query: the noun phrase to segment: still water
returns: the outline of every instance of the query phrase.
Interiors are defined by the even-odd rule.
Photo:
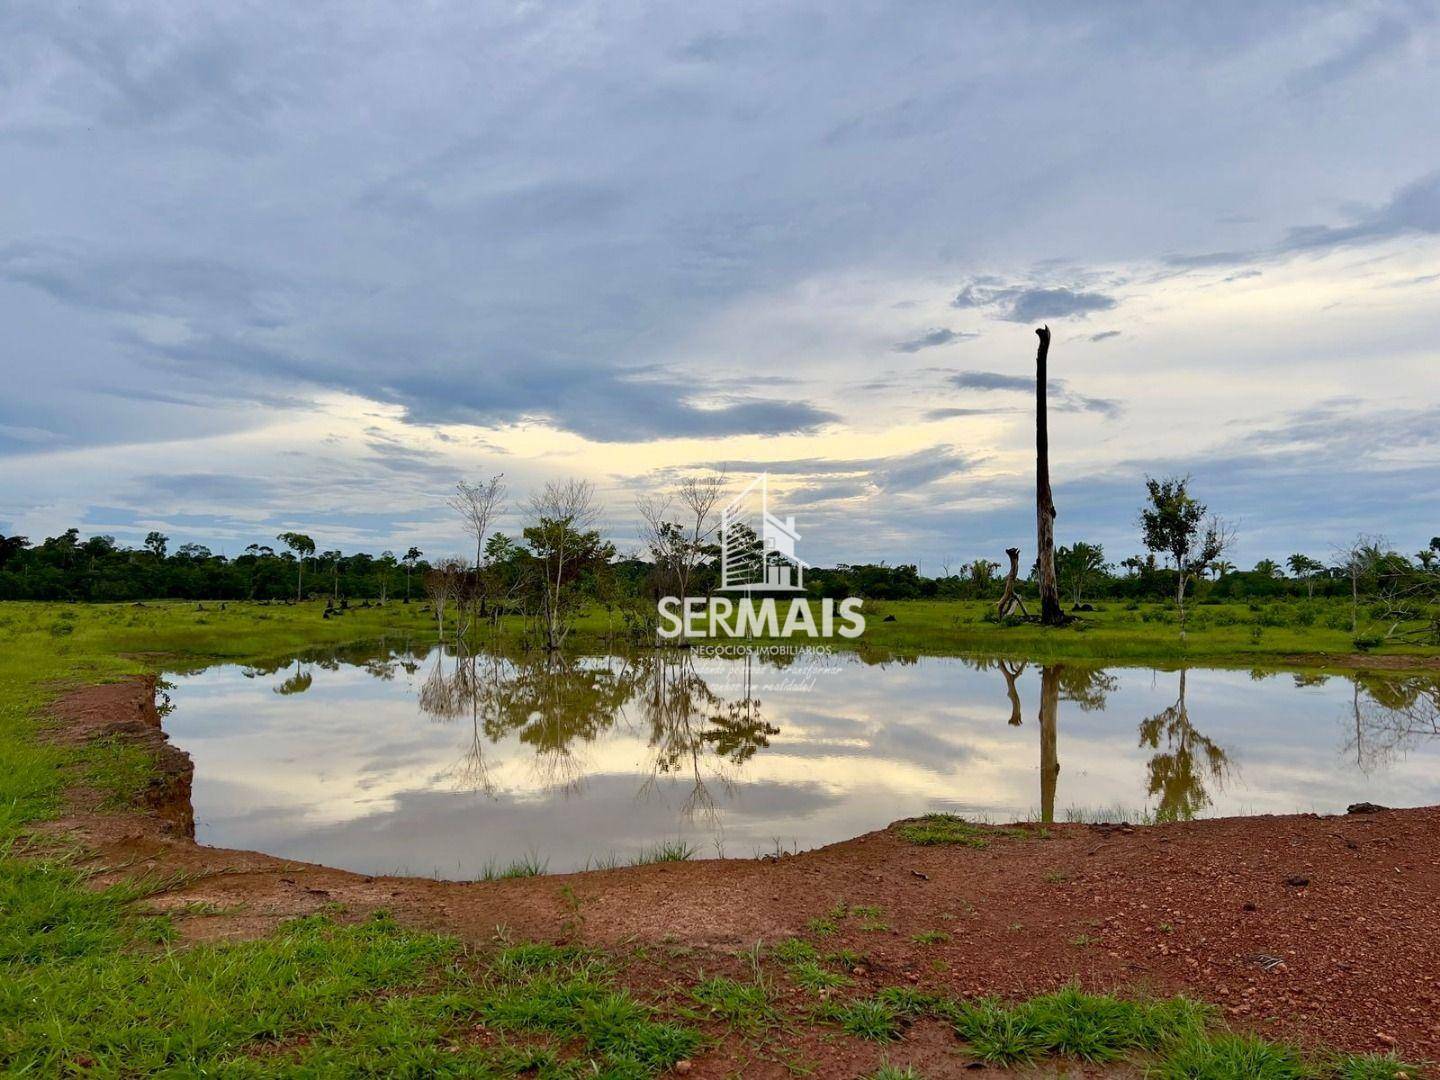
[[[1359,800],[1406,806],[1440,803],[1440,679],[1430,676],[1335,678],[1211,669],[1094,668],[948,658],[875,659],[848,653],[713,658],[686,652],[548,658],[397,645],[392,642],[299,657],[281,666],[225,665],[171,677],[174,709],[165,726],[195,761],[194,801],[198,840],[373,873],[405,873],[469,879],[531,857],[555,872],[628,861],[660,841],[684,841],[701,857],[809,849],[935,809],[987,820],[1172,817],[1341,810]]]

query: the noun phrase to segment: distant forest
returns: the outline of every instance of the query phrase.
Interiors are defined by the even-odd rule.
[[[377,555],[320,550],[304,534],[284,533],[275,546],[255,545],[230,558],[193,543],[170,549],[168,537],[153,532],[140,548],[125,547],[104,535],[82,539],[76,528],[34,544],[22,536],[0,536],[0,599],[113,602],[152,599],[222,600],[345,599],[381,601],[423,597],[434,569],[417,548]],[[913,565],[845,564],[806,571],[806,589],[815,597],[859,596],[879,600],[933,599],[996,600],[1004,579],[998,562],[981,559],[927,577]],[[1330,564],[1298,553],[1281,562],[1267,559],[1244,571],[1221,559],[1205,569],[1194,587],[1199,602],[1236,599],[1348,597],[1352,591],[1353,553],[1340,552]],[[1168,598],[1175,593],[1176,573],[1152,553],[1110,564],[1101,546],[1082,542],[1056,549],[1056,572],[1067,606],[1101,599]],[[606,544],[574,583],[577,593],[603,603],[662,595],[656,560],[620,557]],[[1363,554],[1367,575],[1406,573],[1426,575],[1440,571],[1439,537],[1413,558],[1377,547]],[[484,558],[487,564],[505,564],[521,575],[527,561],[545,558],[528,539],[491,534]],[[717,585],[713,551],[698,560],[689,592],[704,595]]]

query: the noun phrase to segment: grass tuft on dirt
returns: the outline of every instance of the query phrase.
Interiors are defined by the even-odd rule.
[[[993,838],[1020,838],[1026,835],[1023,831],[978,825],[954,814],[946,813],[933,813],[901,823],[897,831],[901,838],[910,843],[923,846],[958,845],[979,849],[987,847]]]

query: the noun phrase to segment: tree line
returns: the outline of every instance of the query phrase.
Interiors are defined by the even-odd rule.
[[[622,555],[598,528],[603,511],[592,485],[580,480],[553,482],[511,509],[502,477],[458,485],[448,502],[473,542],[471,553],[427,560],[419,547],[376,555],[320,549],[310,535],[290,530],[229,558],[193,542],[171,549],[168,536],[152,531],[138,549],[102,535],[82,540],[76,528],[33,545],[23,536],[0,537],[0,599],[114,601],[166,598],[201,600],[282,600],[327,598],[332,604],[427,598],[441,632],[461,631],[510,613],[526,616],[540,644],[560,647],[579,608],[600,606],[617,626],[642,635],[653,627],[654,601],[662,595],[709,595],[719,584],[718,508],[726,486],[722,474],[683,479],[668,495],[641,497],[634,508],[641,527],[641,550]],[[1071,612],[1098,601],[1167,598],[1176,606],[1183,627],[1188,605],[1198,601],[1347,598],[1355,609],[1352,630],[1358,631],[1360,603],[1394,624],[1423,616],[1440,585],[1440,536],[1411,557],[1396,551],[1380,536],[1361,536],[1320,558],[1299,552],[1241,570],[1225,557],[1235,532],[1192,495],[1189,477],[1148,478],[1136,523],[1141,552],[1112,563],[1101,544],[1078,539],[1053,550],[1055,588]],[[995,600],[1003,594],[1021,605],[1043,589],[1043,570],[1037,558],[1022,577],[1017,547],[1007,583],[996,560],[982,558],[926,576],[915,564],[846,563],[808,570],[806,588],[816,598]],[[513,509],[522,523],[514,535],[496,529],[495,522]],[[1013,617],[1002,599],[1000,618]]]

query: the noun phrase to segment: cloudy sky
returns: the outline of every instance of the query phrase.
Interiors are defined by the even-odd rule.
[[[461,549],[442,497],[458,478],[504,473],[517,500],[549,478],[594,479],[616,540],[633,537],[633,499],[702,466],[774,473],[812,560],[920,560],[927,571],[1033,539],[1033,325],[1052,326],[1052,444],[1061,540],[1099,539],[1114,559],[1131,553],[1144,474],[1188,471],[1201,498],[1240,526],[1239,563],[1298,550],[1320,555],[1357,530],[1384,532],[1408,551],[1440,532],[1440,302],[1440,17],[1433,3],[1155,4],[739,3],[691,7],[661,4],[107,4],[16,0],[0,8],[0,531],[40,538],[72,525],[133,543],[152,527],[229,552],[299,527],[324,547]]]

